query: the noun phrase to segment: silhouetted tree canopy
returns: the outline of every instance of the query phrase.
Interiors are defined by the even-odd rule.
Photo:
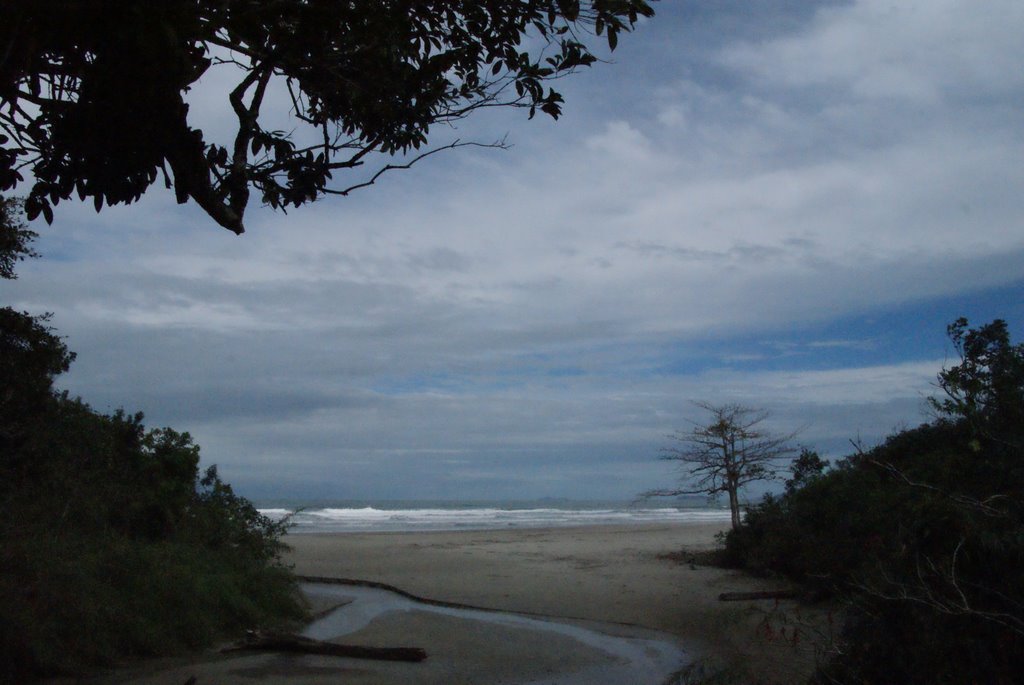
[[[191,198],[223,227],[240,234],[251,190],[272,207],[298,206],[329,193],[343,194],[372,183],[383,171],[407,166],[439,148],[426,149],[431,126],[454,122],[483,107],[517,106],[559,117],[562,97],[544,83],[597,61],[581,36],[600,34],[614,50],[620,33],[632,29],[639,17],[654,14],[645,0],[173,0],[0,1],[0,192],[26,181],[26,170],[35,178],[24,207],[30,220],[40,214],[52,222],[53,205],[76,194],[96,205],[134,202],[160,177],[182,203]],[[185,95],[210,68],[233,72],[233,85],[223,96],[236,121],[233,140],[219,145],[191,121]],[[266,129],[261,109],[271,94],[291,103],[289,131]],[[375,154],[412,157],[355,180],[335,177],[372,161]]]
[[[999,319],[976,329],[970,329],[966,318],[961,318],[947,327],[948,334],[961,359],[961,363],[939,373],[939,385],[946,395],[942,400],[932,400],[933,407],[947,416],[967,419],[980,438],[997,434],[1002,435],[1004,441],[1011,440],[1016,448],[1021,449],[1021,430],[1024,425],[1024,344],[1011,344],[1006,321]]]
[[[15,264],[24,258],[39,256],[31,247],[31,242],[37,235],[28,229],[20,219],[22,201],[15,198],[5,198],[0,195],[0,279],[16,279]]]

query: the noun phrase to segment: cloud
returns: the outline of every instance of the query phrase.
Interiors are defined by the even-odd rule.
[[[901,422],[916,423],[940,362],[942,327],[968,294],[999,315],[1013,303],[991,298],[1024,281],[1024,211],[1019,110],[1022,46],[1013,33],[1021,12],[1014,3],[943,2],[908,5],[865,2],[737,11],[719,4],[670,6],[616,53],[621,62],[566,81],[567,115],[557,124],[489,113],[447,134],[489,140],[512,128],[510,151],[465,149],[387,178],[374,189],[281,214],[253,207],[242,239],[216,228],[199,210],[155,189],[136,205],[94,212],[81,205],[61,204],[57,227],[41,230],[42,261],[25,265],[21,280],[3,286],[8,300],[23,308],[55,311],[54,324],[81,355],[63,384],[102,408],[143,409],[153,422],[191,430],[228,478],[265,495],[277,489],[337,496],[628,496],[659,484],[658,440],[696,415],[690,400],[741,401],[773,410],[780,429],[807,426],[801,438],[840,454],[852,436],[877,439]],[[865,320],[895,311],[936,331],[894,343],[906,330],[866,329]],[[197,92],[196,110],[215,121],[217,105]]]
[[[1018,67],[1022,50],[1017,29],[1024,20],[1024,7],[1010,0],[985,3],[984,7],[956,0],[937,0],[925,3],[895,3],[888,0],[862,0],[842,6],[821,8],[807,26],[793,34],[762,43],[741,42],[723,50],[723,63],[777,87],[816,87],[858,99],[905,100],[928,105],[947,98],[1015,95],[1024,85],[1024,77]]]
[[[593,136],[586,141],[587,147],[603,156],[609,157],[611,163],[650,163],[652,159],[651,145],[645,135],[625,121],[617,120],[608,123],[603,132]]]

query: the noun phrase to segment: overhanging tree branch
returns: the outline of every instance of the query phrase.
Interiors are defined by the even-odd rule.
[[[392,3],[312,1],[153,3],[135,0],[120,2],[37,0],[31,3],[4,2],[0,41],[0,117],[5,133],[0,140],[0,193],[27,180],[19,171],[27,165],[35,179],[25,206],[29,219],[41,214],[51,222],[54,205],[74,194],[96,205],[135,202],[168,167],[178,202],[192,199],[223,227],[240,234],[252,190],[270,207],[298,206],[328,194],[342,195],[374,183],[382,172],[406,168],[438,151],[467,146],[469,142],[429,147],[432,126],[454,123],[485,107],[514,107],[559,118],[563,97],[546,84],[599,61],[583,38],[602,35],[613,50],[620,34],[654,13],[646,0],[401,0]],[[194,125],[183,97],[210,68],[239,70],[241,75],[226,97],[237,124],[229,142],[217,143]],[[278,84],[286,91],[296,129],[291,132],[269,131],[261,124],[263,103]],[[370,152],[412,160],[384,165],[370,180],[354,183],[331,173],[357,167]]]
[[[488,144],[470,141],[466,142],[456,140],[450,144],[427,151],[413,158],[405,164],[389,164],[381,168],[368,180],[339,190],[325,189],[324,193],[346,196],[356,190],[374,185],[379,178],[389,171],[410,169],[416,163],[428,157],[443,151],[463,147],[479,147],[505,149],[509,147],[504,140]]]

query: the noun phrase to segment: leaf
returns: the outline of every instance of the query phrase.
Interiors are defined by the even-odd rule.
[[[27,220],[32,221],[40,214],[42,207],[40,201],[34,196],[29,196],[24,205],[24,210]]]
[[[578,18],[580,9],[580,5],[578,0],[558,0],[558,4],[562,14],[565,19],[571,22],[575,22]]]

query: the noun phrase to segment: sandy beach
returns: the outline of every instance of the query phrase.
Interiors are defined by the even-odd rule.
[[[695,642],[706,639],[705,614],[716,616],[723,609],[717,599],[718,592],[759,588],[759,582],[737,573],[708,568],[692,569],[658,557],[684,547],[695,550],[711,548],[721,524],[563,528],[414,533],[329,534],[292,535],[286,540],[293,549],[288,559],[297,574],[376,581],[392,585],[417,596],[481,607],[559,617],[632,624],[669,632]]]
[[[721,592],[750,591],[780,587],[737,571],[684,564],[663,557],[679,550],[701,551],[715,548],[715,536],[724,526],[717,524],[673,524],[417,533],[325,534],[293,535],[287,541],[294,548],[289,558],[298,574],[379,581],[422,597],[501,610],[633,625],[669,633],[682,639],[698,658],[711,658],[737,666],[747,665],[782,679],[796,665],[787,650],[776,642],[768,642],[757,628],[773,602],[722,603],[717,599]]]
[[[721,592],[750,591],[780,587],[736,572],[664,557],[683,548],[694,551],[711,549],[722,524],[660,524],[644,525],[444,532],[294,534],[285,539],[292,548],[286,559],[299,575],[384,583],[421,598],[469,606],[546,617],[638,639],[650,637],[673,641],[686,652],[687,660],[756,673],[765,682],[794,682],[809,672],[808,648],[767,638],[761,624],[774,602],[720,602]],[[189,660],[176,660],[112,674],[101,682],[179,685],[195,674],[197,683],[313,683],[344,682],[359,685],[387,685],[402,683],[586,683],[586,678],[573,680],[573,673],[599,672],[608,655],[564,636],[417,611],[388,612],[338,642],[376,646],[414,646],[426,648],[429,658],[420,664],[398,664],[314,656],[286,656],[269,654],[211,655]],[[314,610],[327,608],[331,600],[314,597]]]

